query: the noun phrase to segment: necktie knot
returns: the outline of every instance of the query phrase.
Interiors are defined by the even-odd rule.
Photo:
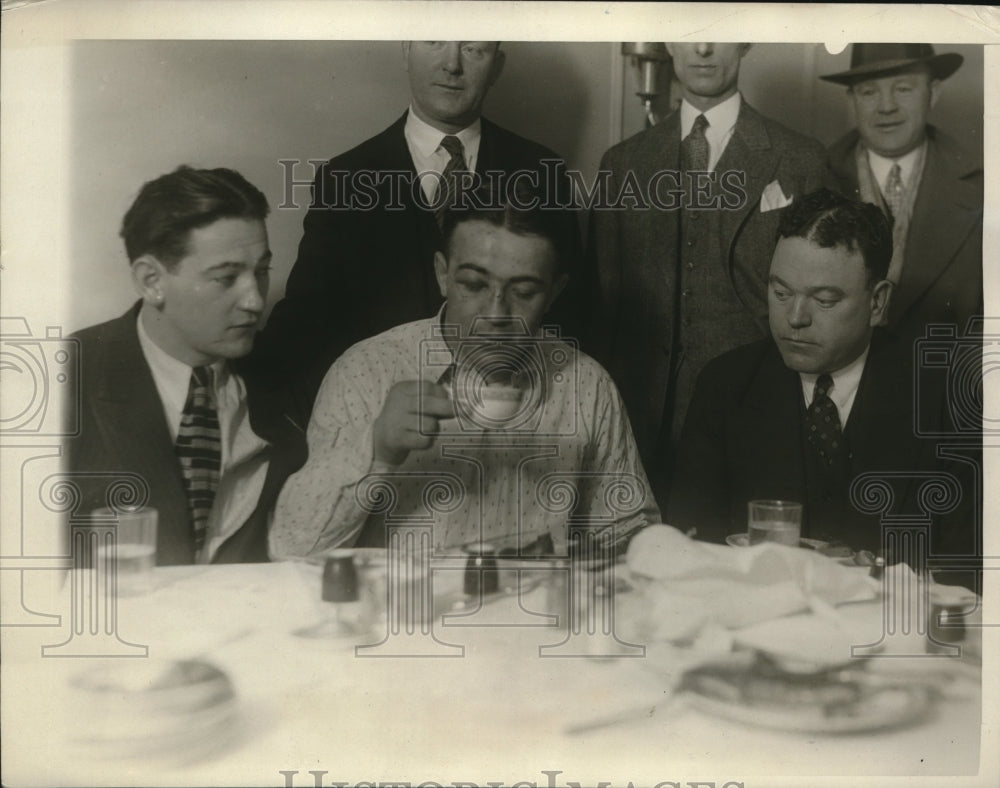
[[[464,158],[464,147],[460,139],[453,135],[446,135],[441,142],[441,146],[450,154],[450,158],[442,173],[439,188],[435,200],[435,217],[439,228],[443,228],[445,213],[451,205],[457,192],[455,181],[459,174],[466,171],[466,164]]]
[[[210,389],[212,384],[212,369],[208,366],[192,367],[192,375],[195,385],[203,388]]]
[[[448,152],[452,159],[459,158],[462,166],[464,166],[464,147],[462,142],[457,136],[451,135],[445,135],[441,141],[440,146]]]
[[[904,190],[901,175],[901,169],[899,163],[894,163],[890,169],[886,180],[885,191],[886,202],[894,218],[898,218],[902,209],[904,194]]]
[[[834,384],[831,377],[829,374],[823,374],[818,377],[815,385],[814,394],[814,403],[817,398],[827,397]]]
[[[691,130],[682,142],[682,152],[684,169],[688,171],[708,171],[709,145],[704,132],[710,124],[704,114],[699,114],[695,120]]]

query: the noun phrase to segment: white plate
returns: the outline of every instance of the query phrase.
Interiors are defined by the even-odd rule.
[[[726,543],[731,546],[736,547],[745,547],[749,546],[749,535],[745,533],[733,534],[726,537]],[[800,547],[813,549],[817,551],[826,546],[827,542],[820,540],[800,538]]]
[[[848,733],[884,729],[918,721],[929,706],[928,694],[921,688],[892,687],[865,694],[857,703],[841,705],[836,713],[829,713],[820,705],[800,706],[743,703],[725,701],[688,690],[685,696],[691,706],[707,713],[755,726],[784,731],[820,733]]]

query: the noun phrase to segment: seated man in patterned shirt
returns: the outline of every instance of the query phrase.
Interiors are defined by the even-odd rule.
[[[435,254],[435,272],[445,303],[437,316],[402,325],[354,345],[331,367],[323,382],[308,430],[309,457],[305,466],[289,480],[280,497],[269,541],[272,557],[310,556],[338,546],[384,545],[392,522],[432,522],[433,546],[438,552],[484,539],[500,547],[550,543],[558,554],[568,551],[570,526],[577,525],[615,545],[643,526],[660,520],[617,389],[602,367],[541,322],[566,283],[563,230],[551,211],[514,208],[530,204],[528,195],[515,195],[508,205],[472,195],[447,213],[444,224],[444,250]]]

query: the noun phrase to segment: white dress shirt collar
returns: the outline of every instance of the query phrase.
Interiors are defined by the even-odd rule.
[[[908,190],[912,185],[911,180],[917,165],[920,160],[924,148],[927,144],[925,139],[923,144],[906,154],[896,159],[884,157],[868,149],[867,153],[871,169],[877,183],[884,194],[889,172],[894,164],[898,164],[900,168],[900,175],[902,183]]]
[[[157,345],[147,332],[140,312],[137,322],[137,329],[140,346],[151,371],[163,408],[172,440],[176,439],[188,392],[193,367],[173,357]],[[213,398],[218,402],[219,392],[225,389],[228,379],[228,369],[225,361],[219,361],[209,365],[213,373]]]
[[[216,406],[221,438],[221,463],[219,484],[209,519],[205,545],[196,558],[197,563],[208,563],[222,544],[246,522],[258,503],[269,464],[269,444],[255,433],[250,422],[245,386],[239,375],[232,373],[225,359],[209,365],[212,370],[212,395]],[[176,442],[190,383],[192,367],[169,355],[154,342],[145,329],[140,313],[137,329],[140,346],[151,371],[167,422],[171,440]]]
[[[681,101],[680,114],[681,140],[689,134],[698,115],[704,114],[709,125],[705,132],[705,137],[709,144],[709,153],[708,170],[713,171],[733,134],[741,106],[741,93],[737,93],[704,112],[696,108],[685,99]]]
[[[418,117],[411,106],[407,114],[404,130],[404,135],[414,157],[415,165],[418,157],[423,160],[429,159],[437,154],[444,159],[442,167],[434,171],[442,171],[450,156],[440,145],[444,136],[455,136],[462,142],[467,167],[470,171],[474,170],[481,138],[481,119],[477,118],[472,124],[462,130],[450,135],[435,128]],[[417,171],[422,171],[418,166]]]
[[[421,188],[425,197],[429,202],[433,202],[439,186],[439,176],[444,170],[451,156],[441,145],[441,141],[447,135],[419,118],[411,106],[408,112],[404,128],[404,135],[414,168],[417,174],[430,173],[420,178]],[[477,118],[473,124],[454,134],[462,143],[467,171],[475,172],[481,138],[481,119]]]
[[[863,353],[856,359],[845,367],[830,373],[833,383],[828,395],[837,407],[842,428],[846,427],[853,405],[868,355],[870,347],[866,347]],[[807,407],[811,404],[818,374],[800,373],[805,403]]]

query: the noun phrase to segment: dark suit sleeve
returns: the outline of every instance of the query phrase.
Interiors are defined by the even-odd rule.
[[[707,541],[724,542],[726,535],[732,531],[729,513],[730,494],[727,473],[725,429],[727,407],[723,399],[726,391],[724,377],[719,374],[717,362],[712,362],[699,374],[682,431],[675,474],[671,483],[666,523],[684,531],[695,528],[697,538]]]
[[[563,260],[563,272],[568,275],[567,285],[552,306],[545,319],[545,324],[555,324],[559,326],[563,337],[576,339],[583,345],[588,324],[587,281],[586,265],[580,231],[580,213],[574,202],[571,182],[567,174],[565,162],[555,153],[542,148],[544,152],[532,168],[538,170],[539,182],[539,198],[553,216],[553,231],[558,234]]]
[[[307,424],[313,401],[323,377],[332,363],[353,342],[352,315],[357,305],[357,282],[364,280],[356,269],[363,256],[357,246],[358,233],[351,231],[352,212],[325,206],[328,190],[337,196],[328,163],[318,173],[313,185],[312,202],[304,220],[298,254],[287,281],[284,298],[275,305],[262,332],[258,335],[252,356],[243,371],[263,388],[282,391],[287,411],[296,414],[297,423]]]
[[[924,412],[919,413],[920,424],[939,424],[938,430],[945,436],[923,441],[924,449],[930,448],[935,456],[930,460],[931,466],[953,476],[959,487],[959,501],[952,510],[935,518],[932,528],[931,552],[940,562],[934,580],[947,585],[963,585],[982,594],[983,518],[983,446],[981,438],[982,412],[982,375],[966,376],[961,364],[953,363],[937,380],[926,367],[922,368],[919,383],[921,390],[920,403]],[[928,415],[925,403],[930,403],[939,413]],[[969,357],[978,358],[978,352],[971,352]]]
[[[800,149],[795,157],[795,167],[798,171],[800,181],[799,186],[801,190],[798,194],[805,195],[824,187],[833,190],[837,187],[836,181],[828,166],[826,153],[820,142],[808,137],[807,144]]]
[[[589,323],[582,340],[586,350],[606,368],[610,368],[621,300],[622,262],[620,258],[621,250],[619,241],[621,212],[616,210],[602,210],[600,198],[589,213],[588,241],[584,267],[587,311],[590,317]],[[617,194],[616,176],[618,172],[613,160],[613,151],[608,151],[602,158],[598,174],[608,172],[607,195]]]

